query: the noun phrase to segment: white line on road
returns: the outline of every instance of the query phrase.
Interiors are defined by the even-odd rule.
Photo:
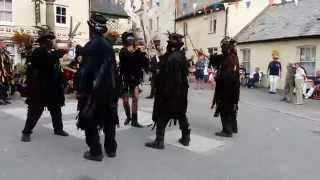
[[[0,110],[3,112],[10,115],[22,120],[25,120],[27,116],[27,107],[25,106],[26,107],[9,108]],[[63,115],[69,115],[76,114],[77,112],[77,103],[75,102],[67,102],[63,108],[62,106],[62,111]],[[50,113],[48,111],[44,111],[43,115],[42,113],[42,118],[48,118],[50,117]]]
[[[170,131],[165,134],[165,144],[167,144],[175,146],[181,148],[189,150],[196,153],[201,154],[208,152],[216,148],[221,147],[225,145],[225,142],[217,140],[194,134],[191,134],[190,137],[191,138],[190,145],[188,146],[184,146],[179,143],[178,140],[181,136],[181,131],[179,130],[173,130],[175,131]],[[153,136],[149,138],[154,140],[155,136]]]
[[[84,139],[84,132],[80,130],[77,129],[76,125],[77,121],[75,120],[70,119],[63,122],[64,126],[64,130],[66,131],[72,136],[82,139]],[[151,115],[150,113],[142,112],[138,111],[139,117],[139,123],[144,126],[146,126],[152,124]],[[124,112],[119,114],[120,127],[116,130],[119,131],[126,130],[132,128],[130,125],[126,126],[124,126],[124,122],[126,118],[125,115],[125,113]],[[48,123],[50,124],[45,124],[42,126],[50,129],[53,129],[52,123]]]

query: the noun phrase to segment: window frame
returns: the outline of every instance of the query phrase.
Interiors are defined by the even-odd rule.
[[[188,23],[187,22],[183,22],[183,32],[185,36],[188,35]]]
[[[8,13],[10,14],[11,12],[11,21],[4,21],[0,20],[0,25],[12,25],[14,22],[14,10],[13,6],[15,2],[14,0],[11,0],[11,9],[7,9],[5,8],[6,6],[6,1],[10,1],[8,0],[3,0],[3,4],[4,8],[2,9],[0,9],[0,12],[3,13]]]
[[[244,49],[240,49],[241,54],[242,56],[241,55],[242,60],[241,62],[246,69],[247,72],[251,72],[251,49],[249,48],[242,48]],[[245,53],[247,53],[250,55],[246,55],[245,57]],[[246,63],[247,65],[247,66],[245,65]]]
[[[216,16],[212,15],[211,17],[210,15],[209,22],[209,34],[216,34],[217,30],[217,20]]]
[[[55,18],[54,16],[55,20],[55,24],[59,26],[65,26],[63,27],[67,26],[68,22],[67,15],[67,7],[63,5],[56,5],[55,8]],[[59,17],[61,18],[65,17],[65,23],[61,23],[57,21],[58,16]],[[61,10],[61,12],[62,13],[58,14],[58,8],[62,9]],[[62,10],[63,9],[65,9],[65,15],[63,15]]]
[[[153,30],[153,19],[151,17],[149,20],[149,29],[151,33]]]
[[[315,45],[308,45],[304,46],[298,46],[297,49],[297,55],[298,63],[299,61],[302,65],[307,64],[312,64],[311,66],[312,68],[310,73],[310,68],[307,72],[306,71],[307,75],[311,75],[311,76],[315,75],[316,71],[317,53],[317,46]],[[311,59],[306,60],[306,56],[303,60],[302,55],[302,50],[304,49],[308,49],[310,50],[309,54],[310,52]],[[305,66],[304,66],[305,68],[307,67]]]
[[[158,32],[160,31],[160,17],[158,17],[160,16],[156,17],[156,27],[155,31]]]

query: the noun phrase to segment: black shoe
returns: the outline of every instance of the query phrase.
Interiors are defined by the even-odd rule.
[[[224,137],[226,137],[231,138],[232,136],[231,132],[230,134],[228,133],[222,132],[218,132],[214,134],[217,136]]]
[[[29,134],[22,134],[21,141],[24,142],[31,142],[31,135]]]
[[[233,129],[233,133],[237,133],[236,134],[238,133],[238,129]]]
[[[54,134],[58,136],[62,136],[66,137],[70,135],[69,134],[63,130],[59,130],[61,131],[55,131]]]
[[[131,126],[137,128],[143,128],[144,126],[140,124],[136,121],[132,121]]]
[[[127,118],[124,123],[125,127],[126,126],[131,122],[131,119],[129,118]]]
[[[283,101],[287,101],[287,99],[285,98],[284,98],[279,101],[285,102]]]
[[[190,134],[191,130],[190,129],[184,132],[182,132],[182,138],[179,139],[179,143],[183,145],[184,146],[189,146],[190,140]]]
[[[156,141],[148,142],[146,143],[145,146],[150,148],[159,149],[160,150],[165,148],[164,143],[163,141],[159,141],[155,140]]]
[[[88,160],[95,161],[102,161],[103,159],[103,155],[102,154],[100,155],[95,156],[90,153],[90,151],[87,151],[85,152],[83,157]]]
[[[4,103],[7,104],[11,104],[11,102],[7,100],[5,100]]]
[[[147,96],[146,99],[153,99],[153,96]]]
[[[116,156],[116,152],[106,152],[107,156],[110,158],[115,158]]]

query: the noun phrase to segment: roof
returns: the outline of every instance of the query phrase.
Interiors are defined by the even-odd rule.
[[[204,11],[204,8],[197,9],[196,11],[192,11],[184,15],[177,18],[176,21],[179,22],[177,21],[182,21],[187,19],[196,18],[194,17],[202,16],[208,13],[210,13],[210,11],[215,11],[213,12],[225,10],[225,8],[223,4],[221,3],[215,3],[210,5],[206,8],[206,11]]]
[[[279,4],[271,6],[267,8],[238,34],[235,38],[239,44],[272,41],[294,39],[307,38],[311,38],[320,37],[320,11],[319,0],[300,0],[298,5],[295,5],[295,3],[288,2],[285,4]]]
[[[123,7],[120,6],[122,5],[115,4],[113,0],[91,0],[91,12],[97,12],[105,15],[110,17],[123,18],[127,18],[129,17],[127,13],[125,11]]]

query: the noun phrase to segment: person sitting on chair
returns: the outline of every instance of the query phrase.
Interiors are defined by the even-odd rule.
[[[254,85],[258,82],[259,82],[260,77],[259,72],[260,69],[257,67],[254,72],[250,74],[250,76],[247,86],[249,88],[256,88],[256,85]]]

